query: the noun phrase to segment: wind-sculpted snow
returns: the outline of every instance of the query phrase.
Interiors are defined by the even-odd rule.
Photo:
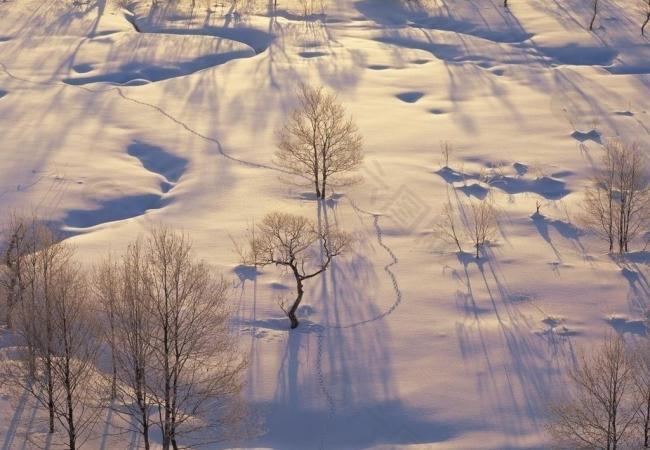
[[[144,84],[183,76],[226,63],[233,60],[255,56],[255,52],[247,45],[225,39],[197,35],[181,36],[174,34],[121,33],[110,37],[93,38],[85,42],[75,57],[76,64],[72,67],[73,73],[68,77],[63,79],[64,83],[79,85],[103,82],[117,84],[135,84],[134,80],[144,80]]]
[[[473,196],[479,198],[485,198],[491,188],[495,188],[510,194],[535,193],[547,199],[559,200],[571,193],[566,187],[566,181],[553,176],[544,176],[532,177],[526,176],[528,171],[522,171],[523,167],[520,163],[514,163],[513,168],[519,173],[515,176],[507,175],[498,170],[484,173],[465,173],[456,171],[448,167],[441,168],[436,173],[448,183],[452,184],[456,189],[463,192],[468,196]]]
[[[151,193],[147,194],[119,197],[113,199],[97,201],[98,207],[94,209],[84,210],[72,210],[67,212],[62,221],[65,226],[77,229],[90,228],[101,224],[128,219],[135,218],[144,214],[148,211],[154,209],[162,208],[165,204],[160,194]]]
[[[264,422],[260,436],[235,444],[245,448],[362,450],[366,448],[523,449],[549,447],[547,404],[568,381],[567,372],[582,350],[594,348],[605,332],[615,332],[634,342],[648,337],[643,322],[648,306],[650,258],[640,239],[626,258],[606,255],[607,245],[581,223],[584,192],[601,160],[603,144],[613,135],[650,146],[649,45],[640,35],[638,10],[626,9],[623,1],[604,2],[592,33],[588,29],[589,3],[564,0],[511,1],[507,11],[500,1],[333,0],[308,12],[298,0],[271,2],[129,1],[125,12],[110,2],[86,2],[0,1],[0,211],[31,208],[62,228],[85,262],[120,250],[153,224],[164,223],[188,233],[200,258],[232,282],[232,300],[237,315],[231,324],[249,364],[243,395]],[[326,201],[317,201],[309,185],[293,179],[275,165],[276,132],[297,104],[295,90],[303,82],[334,92],[363,135],[365,157],[358,184],[337,188]],[[294,295],[293,277],[277,267],[254,268],[242,264],[236,247],[266,212],[288,211],[352,233],[353,246],[322,274],[306,283],[299,327],[291,332],[279,304]],[[42,411],[29,400],[0,387],[0,447],[47,446]],[[498,225],[477,260],[467,233],[469,206],[490,200],[498,212]],[[137,433],[125,433],[114,413],[105,413],[85,446],[90,450],[137,446]],[[445,240],[440,218],[446,204],[459,205],[460,250]],[[16,354],[7,334],[0,333],[1,356]],[[447,159],[440,151],[446,142],[452,150]]]

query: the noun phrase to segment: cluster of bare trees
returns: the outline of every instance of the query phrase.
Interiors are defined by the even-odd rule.
[[[587,191],[584,205],[585,211],[584,218],[586,225],[603,237],[608,242],[610,253],[617,249],[619,253],[629,252],[630,243],[650,226],[650,179],[646,154],[636,144],[626,144],[619,140],[610,140],[604,146],[604,152],[600,166],[596,170],[592,185]]]
[[[163,450],[229,439],[242,432],[246,415],[240,396],[242,375],[247,363],[240,355],[229,328],[232,309],[229,300],[229,286],[223,279],[214,277],[208,267],[193,256],[188,237],[164,227],[153,228],[148,235],[133,242],[119,258],[107,259],[88,276],[79,263],[75,261],[73,247],[59,239],[55,232],[36,218],[27,219],[15,217],[9,229],[1,284],[7,321],[18,338],[16,357],[2,362],[2,376],[9,384],[28,391],[49,413],[49,433],[54,433],[59,426],[66,432],[69,449],[77,449],[89,435],[101,412],[111,408],[142,435],[145,448],[150,448],[150,431],[155,427],[159,430]],[[110,369],[101,368],[102,356],[110,353]]]
[[[577,448],[614,450],[622,448],[650,448],[650,351],[646,341],[634,346],[628,346],[619,335],[606,337],[602,345],[591,354],[582,355],[569,373],[571,382],[569,392],[562,392],[562,398],[551,404],[549,430],[560,448]]]

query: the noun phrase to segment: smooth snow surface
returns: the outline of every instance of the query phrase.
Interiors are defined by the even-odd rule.
[[[11,0],[0,5],[0,211],[31,209],[59,224],[87,262],[109,250],[118,251],[153,223],[163,222],[191,233],[198,254],[235,282],[234,299],[239,305],[235,326],[250,362],[245,393],[252,409],[266,421],[262,436],[238,444],[247,448],[304,449],[476,449],[541,448],[550,442],[544,430],[546,401],[564,390],[567,369],[582,347],[595,345],[608,329],[635,339],[646,334],[641,318],[648,300],[650,252],[638,251],[623,264],[608,257],[604,244],[579,226],[581,196],[606,139],[618,135],[650,148],[650,43],[639,35],[643,17],[634,0],[604,1],[593,34],[587,30],[590,3],[570,0],[512,0],[508,11],[496,0],[432,0],[427,2],[388,0],[331,0],[320,10],[303,15],[301,7],[279,0],[277,11],[269,10],[266,2],[209,3],[130,0],[119,6],[103,0],[75,6],[72,1]],[[295,89],[301,81],[333,90],[358,123],[365,142],[364,182],[318,204],[308,190],[287,185],[273,167],[274,131],[296,103]],[[290,277],[271,267],[258,271],[240,265],[230,237],[240,240],[253,222],[274,209],[298,213],[354,233],[356,246],[321,278],[308,281],[300,328],[290,333],[276,298],[293,294]],[[465,201],[493,195],[500,208],[499,234],[479,261],[436,242],[432,229],[447,196]],[[0,449],[31,448],[25,437],[45,434],[42,412],[27,399],[0,395]],[[103,417],[87,449],[135,448],[134,435],[117,435],[111,417]],[[456,148],[447,168],[441,165],[439,142],[450,141]],[[534,214],[536,200],[542,202],[541,214]]]

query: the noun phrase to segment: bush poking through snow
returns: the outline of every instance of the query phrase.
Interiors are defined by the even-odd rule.
[[[467,240],[471,241],[475,251],[475,258],[480,259],[480,250],[493,238],[497,231],[497,224],[498,214],[490,198],[486,197],[482,200],[471,201],[467,204],[459,203],[456,208],[449,199],[443,207],[440,220],[436,226],[435,233],[442,240],[455,246],[460,253],[464,253],[462,243]]]

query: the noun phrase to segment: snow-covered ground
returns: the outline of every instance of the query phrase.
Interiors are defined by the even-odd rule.
[[[234,299],[239,305],[235,326],[250,363],[245,392],[253,410],[264,418],[266,433],[242,446],[281,449],[422,449],[541,448],[549,443],[544,429],[546,400],[563,391],[567,368],[579,352],[613,329],[634,338],[645,335],[640,319],[648,301],[650,253],[637,251],[624,264],[611,259],[604,244],[578,226],[583,192],[606,138],[618,135],[650,148],[650,42],[640,36],[641,2],[625,0],[604,1],[594,32],[588,32],[590,2],[567,0],[512,0],[508,11],[496,0],[332,0],[305,18],[299,5],[227,4],[128,0],[119,5],[103,0],[76,6],[71,1],[11,0],[0,5],[0,213],[26,207],[61,224],[85,261],[122,247],[153,223],[163,222],[191,233],[198,254],[235,282]],[[302,81],[336,92],[364,135],[364,182],[319,205],[307,191],[286,184],[273,167],[274,131],[295,104],[295,88]],[[240,239],[251,222],[276,209],[335,223],[355,235],[355,247],[319,279],[308,280],[300,328],[290,332],[275,299],[292,288],[291,279],[271,267],[256,274],[240,266],[231,238]],[[460,257],[436,240],[431,230],[448,195],[463,199],[491,194],[500,208],[499,234],[480,261]],[[0,443],[3,449],[29,448],[24,435],[44,431],[38,412],[18,399],[0,396]],[[126,448],[132,436],[111,436],[110,425],[100,425],[88,448]],[[453,142],[452,170],[441,171],[440,141]],[[537,201],[542,201],[542,215],[532,216]]]

